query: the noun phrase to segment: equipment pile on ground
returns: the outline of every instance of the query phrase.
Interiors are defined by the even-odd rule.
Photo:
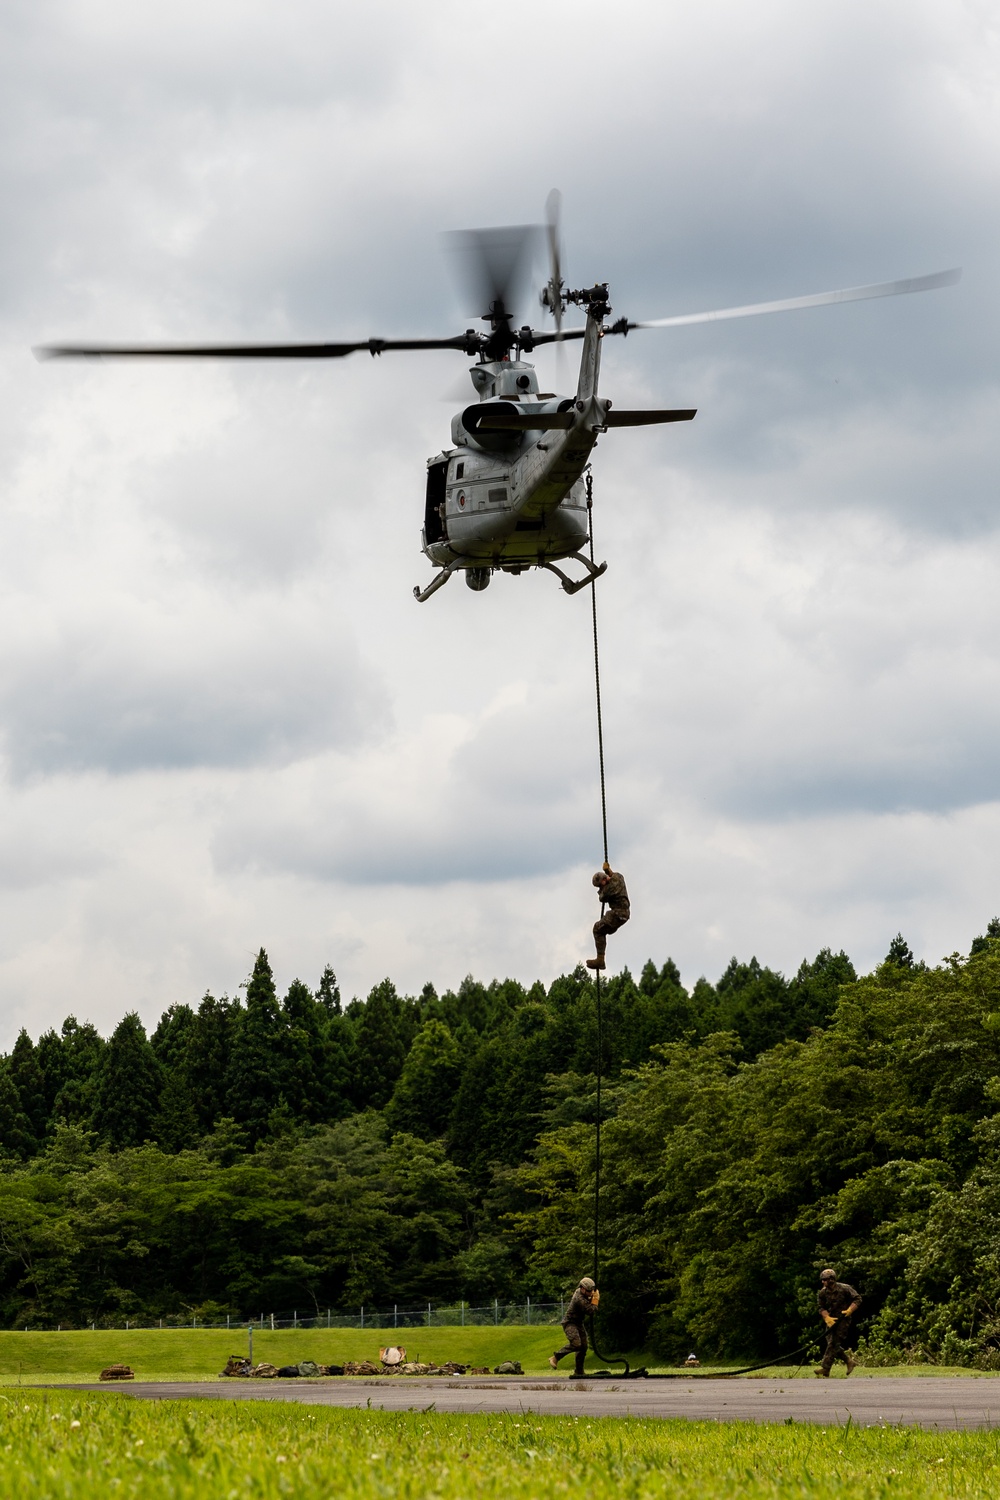
[[[347,1361],[342,1364],[319,1364],[310,1360],[278,1367],[266,1362],[254,1366],[246,1356],[231,1355],[220,1374],[222,1378],[265,1379],[310,1378],[334,1376],[363,1377],[382,1375],[437,1376],[489,1375],[491,1371],[488,1366],[481,1367],[450,1361],[438,1364],[405,1360],[405,1348],[380,1349],[380,1364],[370,1361]],[[133,1372],[126,1366],[115,1366],[101,1375],[101,1379],[134,1379]],[[523,1375],[521,1363],[507,1361],[498,1366],[492,1374]],[[402,1359],[387,1359],[386,1355],[402,1355]],[[128,1373],[115,1374],[114,1370]]]

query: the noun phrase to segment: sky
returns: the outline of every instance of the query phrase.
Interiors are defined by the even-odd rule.
[[[611,862],[626,874],[635,915],[609,948],[613,968],[675,959],[687,984],[752,956],[787,973],[828,945],[870,970],[898,930],[929,963],[968,945],[1000,907],[1000,327],[1000,22],[986,0],[634,1],[540,0],[528,8],[395,0],[178,0],[156,8],[112,0],[7,0],[0,31],[0,1047],[75,1015],[107,1032],[132,1008],[150,1025],[168,1005],[238,989],[263,944],[281,987],[333,965],[347,998],[390,976],[403,993],[496,977],[550,980],[588,955],[601,841],[588,593],[566,597],[550,573],[497,578],[479,595],[455,581],[423,606],[411,594],[432,575],[418,548],[426,459],[448,444],[450,415],[472,395],[463,356],[447,351],[312,363],[36,363],[31,346],[59,340],[309,340],[452,335],[471,321],[440,236],[447,230],[540,220],[550,188],[561,189],[567,279],[609,281],[615,317],[653,318],[963,267],[962,282],[945,291],[608,340],[601,389],[620,406],[698,406],[693,424],[607,433],[594,455],[595,498]],[[573,388],[573,353],[536,355],[545,388]]]

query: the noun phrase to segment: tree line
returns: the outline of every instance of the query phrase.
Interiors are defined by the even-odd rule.
[[[0,1068],[0,1319],[13,1327],[198,1316],[206,1319],[288,1309],[559,1297],[591,1264],[598,1033],[594,981],[583,967],[549,985],[467,979],[453,992],[401,996],[388,979],[345,1006],[329,966],[314,989],[297,979],[280,998],[263,949],[241,994],[170,1007],[150,1036],[133,1012],[106,1038],[73,1018],[34,1041],[23,1031]],[[828,1260],[865,1292],[865,1335],[874,1357],[897,1358],[900,1350],[989,1364],[1000,1337],[1000,1265],[993,1226],[1000,1197],[1000,921],[960,955],[927,969],[898,936],[875,974],[859,978],[847,956],[824,950],[789,979],[751,959],[686,990],[672,961],[602,983],[604,1339],[668,1355],[770,1353],[798,1344],[815,1323],[815,1274]]]

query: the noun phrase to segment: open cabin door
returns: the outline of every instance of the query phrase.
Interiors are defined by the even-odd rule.
[[[447,539],[444,517],[448,460],[440,460],[428,465],[424,525],[424,533],[425,545],[430,545]]]

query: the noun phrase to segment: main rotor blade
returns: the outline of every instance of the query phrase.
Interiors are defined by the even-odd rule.
[[[564,328],[558,332],[549,332],[530,329],[531,347],[560,342],[567,340],[582,339],[586,333],[586,328],[578,328],[568,329]],[[627,327],[645,326],[629,323]],[[607,332],[615,332],[616,328],[609,328]]]
[[[956,284],[961,276],[961,269],[952,269],[920,277],[867,285],[799,297],[648,321],[628,322],[628,329],[636,328],[643,329],[670,327],[774,313],[831,304],[927,291]]]
[[[634,411],[612,410],[608,412],[605,420],[607,427],[632,427],[692,420],[696,415],[697,409],[675,409],[673,410],[656,410]]]
[[[461,350],[472,356],[479,352],[479,336],[472,329],[465,334],[446,339],[385,340],[376,338],[354,343],[199,345],[105,345],[73,344],[35,347],[37,359],[76,358],[186,358],[319,359],[342,358],[354,352],[366,351],[375,356],[385,351],[447,348]]]
[[[555,188],[550,191],[546,201],[546,225],[548,242],[550,278],[548,286],[548,304],[555,320],[557,342],[561,341],[563,313],[560,236],[561,192]]]
[[[512,317],[523,300],[525,288],[538,242],[539,230],[534,224],[452,232],[444,237],[456,252],[456,258],[465,286],[469,314],[479,317],[488,316],[493,307],[501,308]]]

